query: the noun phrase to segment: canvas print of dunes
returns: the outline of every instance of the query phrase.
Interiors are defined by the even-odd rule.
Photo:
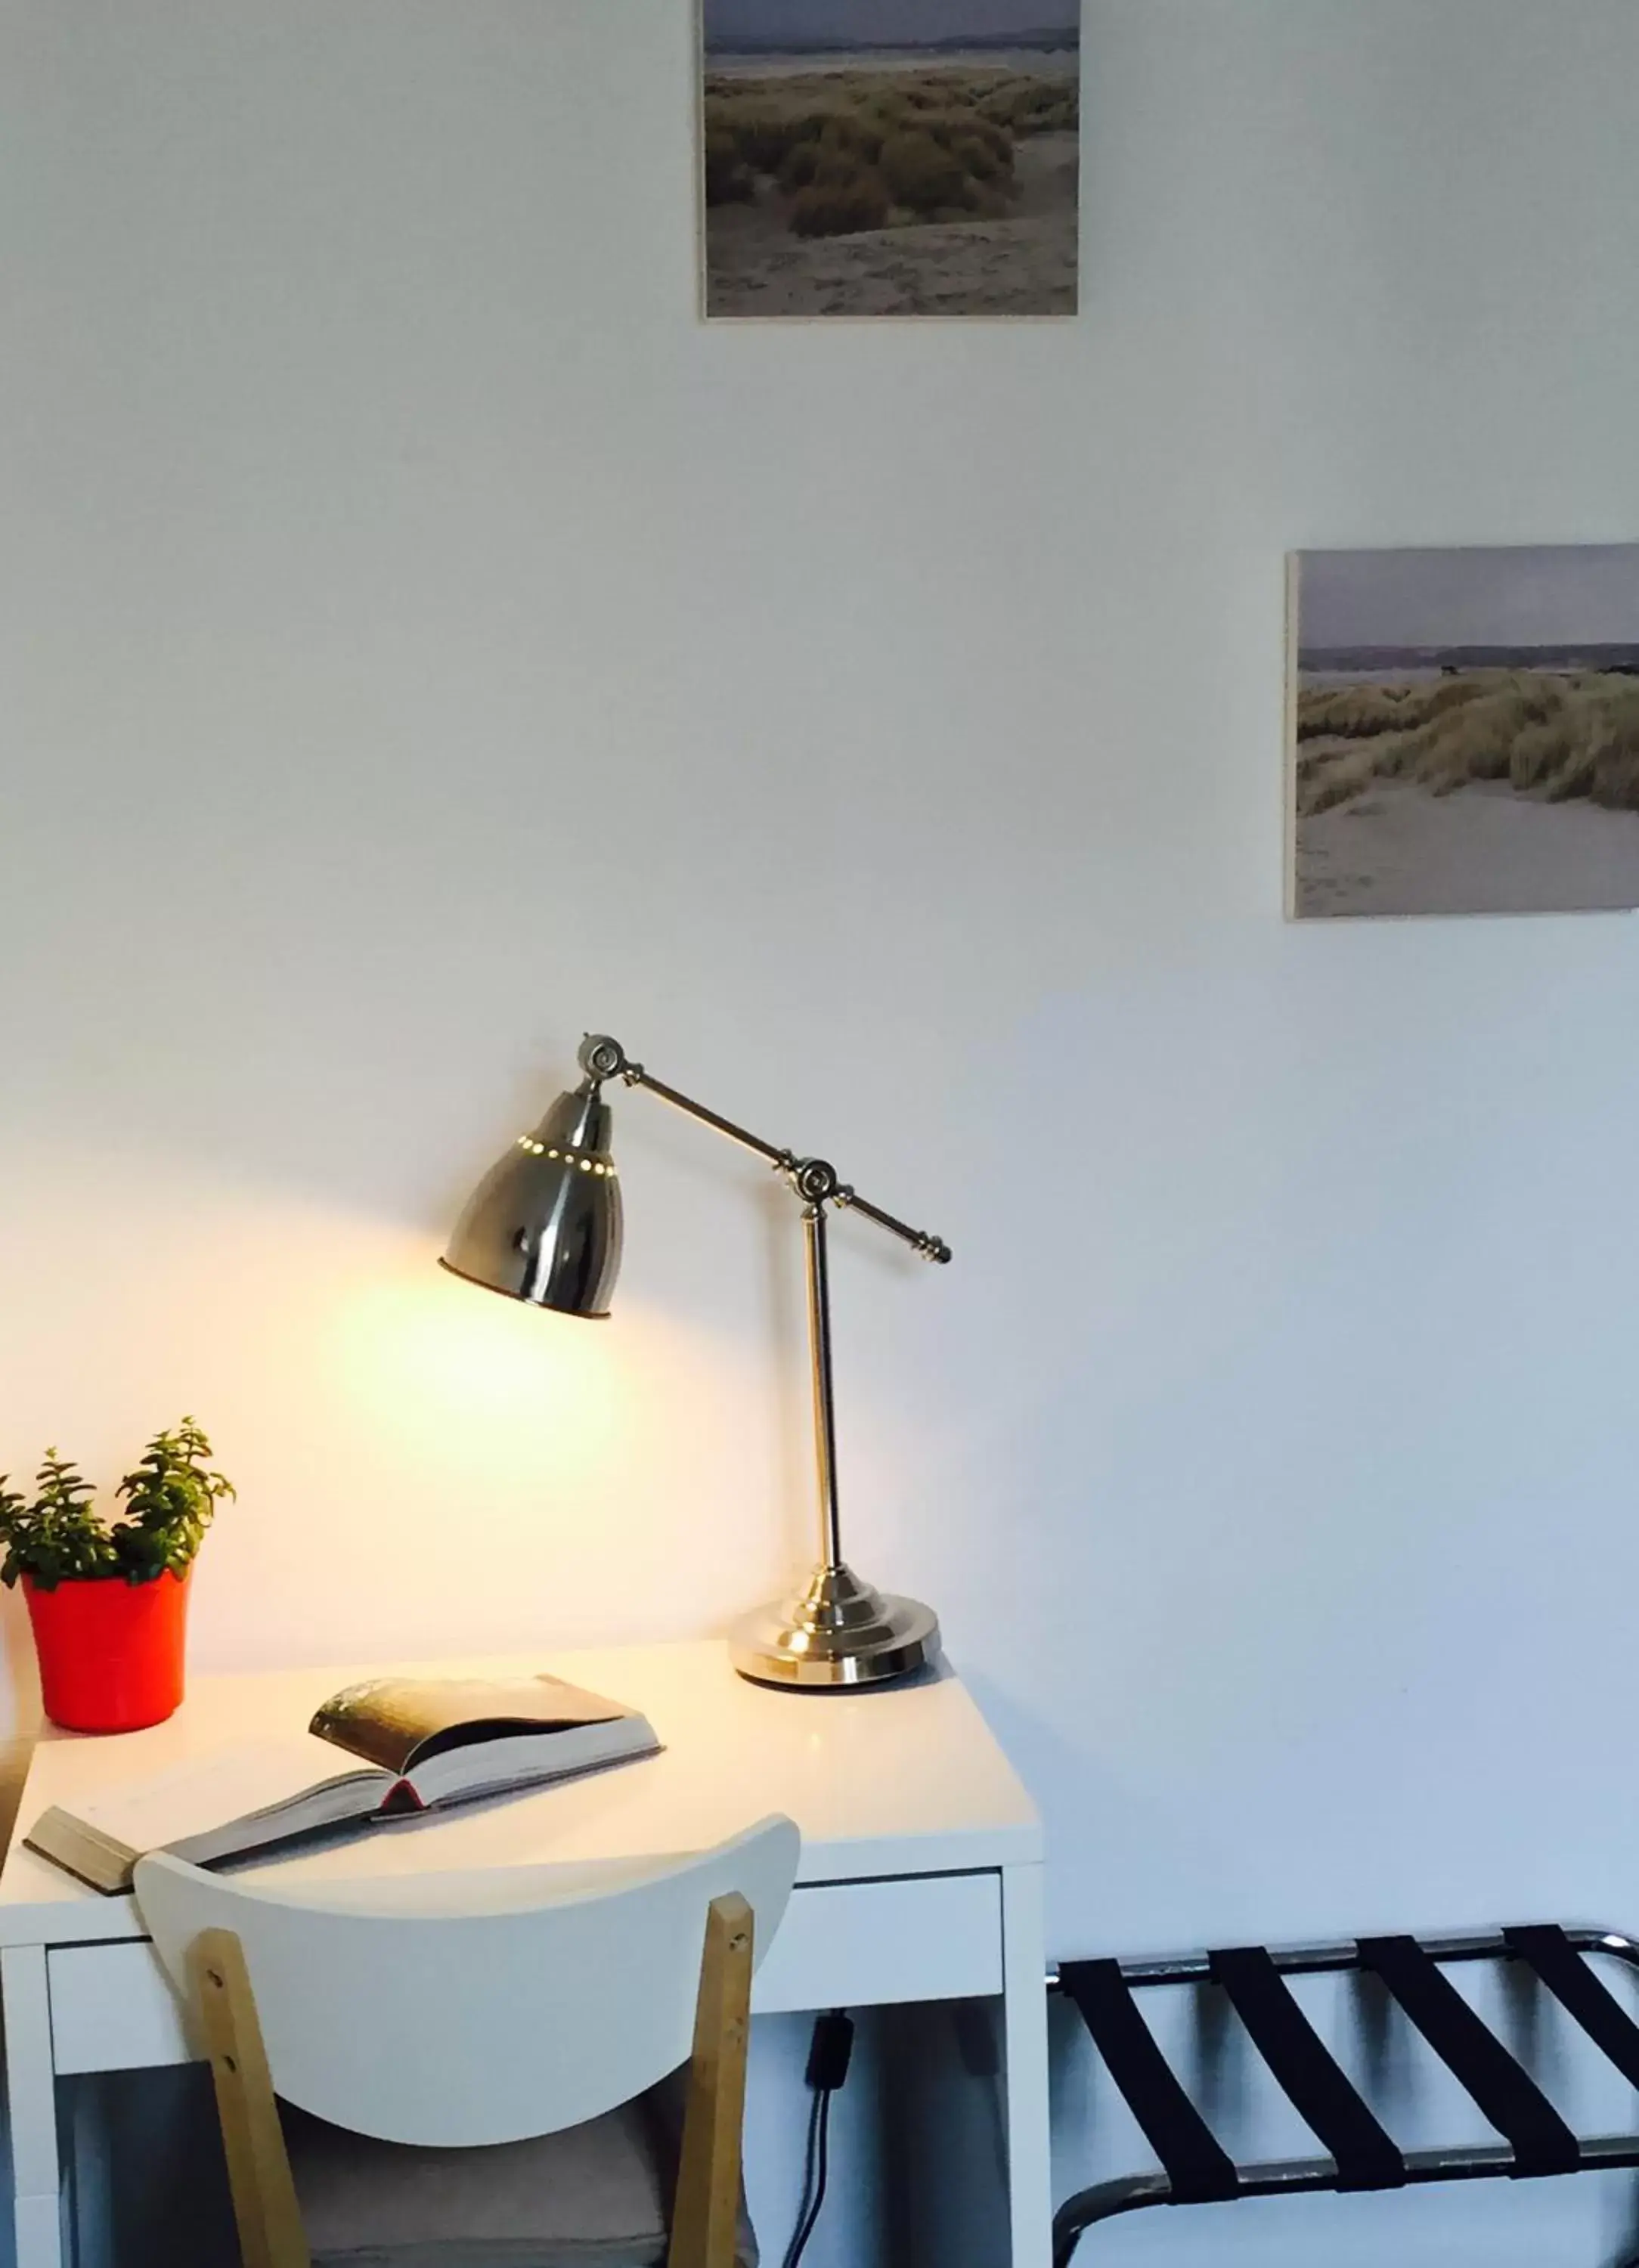
[[[702,0],[701,162],[702,170],[705,313],[709,318],[1071,316],[1077,311],[1080,0]]]
[[[1290,561],[1290,909],[1297,917],[1603,911],[1639,908],[1639,544],[1562,547],[1304,552]]]

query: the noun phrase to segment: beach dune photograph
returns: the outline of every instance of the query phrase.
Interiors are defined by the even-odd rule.
[[[700,107],[705,311],[708,318],[1069,316],[1077,311],[1080,95],[1079,0],[702,0]]]
[[[1630,910],[1639,906],[1639,544],[1303,552],[1290,562],[1290,897],[1296,917]]]

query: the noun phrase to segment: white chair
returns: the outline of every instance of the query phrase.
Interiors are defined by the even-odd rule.
[[[247,1884],[157,1853],[140,1861],[134,1887],[144,1923],[211,2066],[245,2268],[743,2268],[757,2257],[740,2203],[740,2139],[751,1979],[788,1903],[800,1845],[793,1822],[775,1816],[714,1850],[667,1861],[431,1874],[309,1889]]]

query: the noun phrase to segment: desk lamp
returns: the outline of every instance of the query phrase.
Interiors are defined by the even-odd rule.
[[[919,1602],[880,1594],[854,1574],[842,1558],[837,1486],[827,1237],[827,1206],[845,1207],[883,1227],[931,1262],[949,1263],[949,1247],[860,1197],[827,1161],[775,1147],[650,1075],[612,1037],[588,1035],[578,1051],[582,1084],[560,1096],[532,1134],[522,1135],[483,1179],[460,1216],[441,1264],[459,1277],[537,1306],[584,1318],[605,1318],[621,1258],[622,1216],[619,1183],[609,1148],[612,1113],[601,1089],[613,1078],[647,1091],[768,1161],[799,1200],[805,1236],[821,1559],[801,1593],[748,1616],[730,1634],[731,1659],[743,1676],[775,1686],[866,1687],[908,1675],[935,1656],[939,1640],[937,1617]]]

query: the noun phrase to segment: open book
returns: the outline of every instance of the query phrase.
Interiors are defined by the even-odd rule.
[[[658,1750],[660,1744],[648,1719],[631,1709],[548,1675],[513,1681],[381,1679],[346,1688],[322,1705],[307,1730],[367,1762],[365,1767],[313,1780],[317,1751],[305,1735],[223,1749],[107,1797],[43,1811],[24,1837],[26,1845],[107,1895],[128,1890],[137,1859],[159,1847],[201,1867],[245,1858],[301,1838],[541,1786]]]

